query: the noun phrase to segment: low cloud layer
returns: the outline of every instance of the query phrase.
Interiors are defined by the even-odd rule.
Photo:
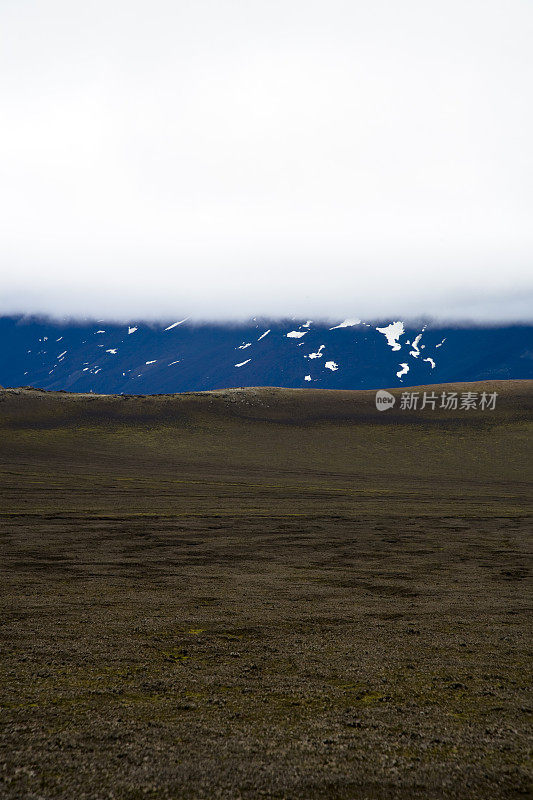
[[[77,3],[49,0],[45,3],[6,2],[1,5],[0,94],[3,116],[0,132],[0,312],[127,318],[295,316],[384,318],[395,315],[486,321],[527,320],[533,317],[533,162],[532,59],[533,6],[520,0],[405,1],[221,0]]]

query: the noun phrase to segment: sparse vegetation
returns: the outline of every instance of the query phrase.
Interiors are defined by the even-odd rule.
[[[532,702],[527,608],[532,381],[491,383],[500,394],[496,412],[375,412],[372,393],[264,389],[153,397],[76,396],[27,390],[0,390],[0,505],[3,595],[0,796],[7,798],[175,799],[368,800],[426,798],[500,799],[526,796],[529,785],[528,739]]]

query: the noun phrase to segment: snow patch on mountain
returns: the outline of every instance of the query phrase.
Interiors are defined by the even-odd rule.
[[[409,367],[407,363],[401,363],[400,365],[401,369],[396,373],[397,377],[400,379],[409,372]]]
[[[376,326],[376,330],[381,333],[386,337],[388,343],[392,350],[396,351],[401,349],[401,345],[398,340],[405,332],[404,323],[401,321],[396,321],[382,328]]]
[[[419,345],[423,334],[427,326],[424,326],[421,332],[416,336],[411,345],[413,349],[410,351],[410,355],[417,359],[420,354],[421,349],[425,349],[425,345]]]
[[[323,355],[321,351],[324,349],[325,345],[323,344],[321,345],[320,345],[317,351],[308,354],[308,358],[312,359],[321,358]]]

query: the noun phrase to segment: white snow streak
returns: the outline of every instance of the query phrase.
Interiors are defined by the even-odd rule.
[[[361,321],[362,320],[353,318],[354,319],[347,319],[340,323],[339,325],[331,327],[329,330],[333,330],[342,328],[351,327],[357,325],[361,323]]]
[[[422,332],[415,337],[415,338],[412,343],[412,349],[409,354],[413,357],[416,358],[420,355],[420,350],[418,346],[419,343],[422,336]]]
[[[172,324],[163,330],[167,331],[172,329],[186,321],[191,317],[187,317],[183,319]]]

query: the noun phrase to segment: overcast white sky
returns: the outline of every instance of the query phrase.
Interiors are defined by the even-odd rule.
[[[29,312],[123,318],[166,318],[188,314],[219,319],[263,315],[386,317],[400,315],[495,321],[533,318],[533,2],[527,0],[16,0],[0,0],[0,313]]]

